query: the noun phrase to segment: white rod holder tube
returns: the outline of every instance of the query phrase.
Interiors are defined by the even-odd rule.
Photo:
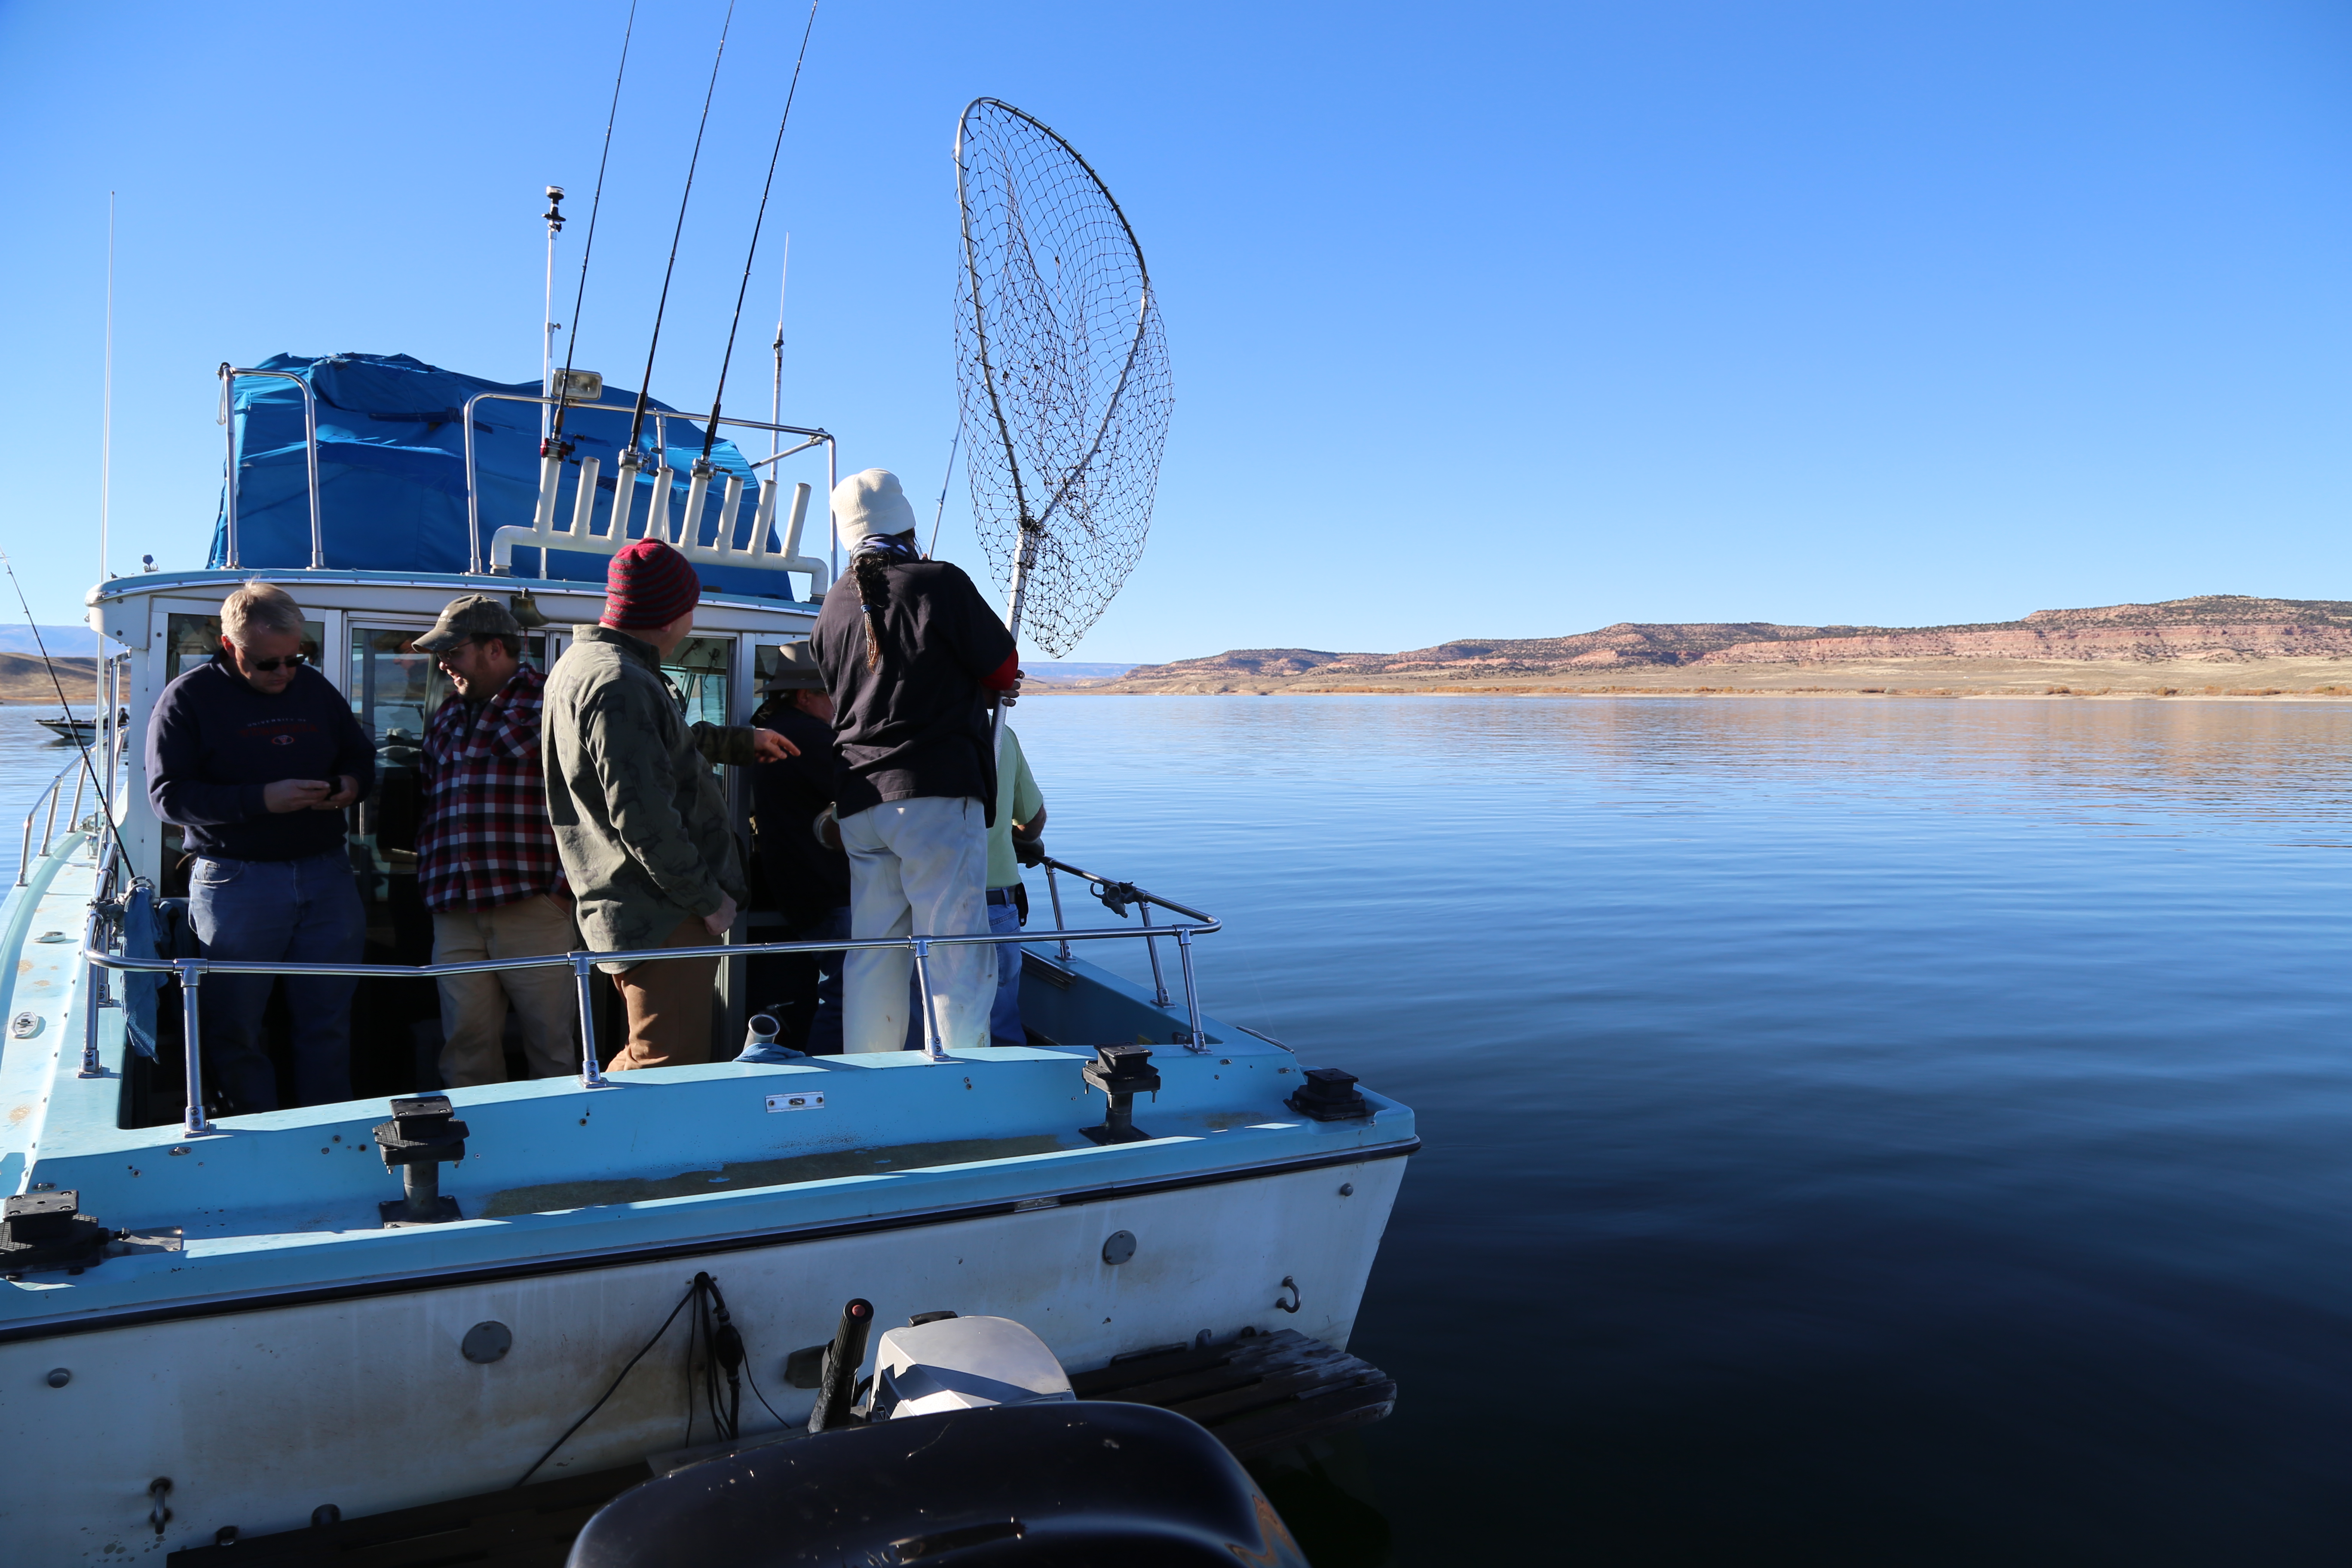
[[[556,512],[564,464],[561,452],[551,452],[542,458],[541,471],[537,507],[532,526],[534,533],[545,534],[551,531]]]
[[[675,543],[669,505],[674,472],[669,467],[665,466],[656,470],[643,537],[658,538],[665,542]]]
[[[691,475],[682,526],[684,543],[689,546],[698,543],[702,514],[708,500],[710,478],[707,472],[697,471]]]
[[[782,482],[772,470],[761,483],[748,548],[755,553],[764,551],[775,521]]]
[[[593,456],[582,458],[571,530],[572,537],[584,540],[592,536],[594,508],[599,487],[600,459]],[[542,576],[547,568],[542,564]]]
[[[812,494],[812,487],[805,482],[798,482],[793,487],[791,505],[782,540],[782,553],[788,557],[798,555],[808,507]]]
[[[739,521],[741,498],[746,480],[743,475],[736,474],[728,477],[719,510],[719,524],[715,544],[722,552],[733,552],[734,531]],[[755,537],[747,543],[746,549],[756,552],[757,541]]]

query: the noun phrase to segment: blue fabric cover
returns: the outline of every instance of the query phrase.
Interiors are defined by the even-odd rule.
[[[135,884],[125,903],[122,920],[123,956],[142,959],[198,957],[197,946],[187,929],[184,900],[158,900],[151,885],[142,880]],[[157,1058],[159,994],[170,977],[155,972],[125,971],[114,976],[124,1004],[129,1042],[132,1048],[151,1060]]]
[[[466,571],[468,560],[462,409],[470,397],[487,391],[537,395],[537,383],[499,384],[433,366],[404,355],[347,353],[312,359],[279,354],[255,368],[287,371],[307,381],[317,401],[321,527],[327,567],[440,573]],[[241,475],[238,500],[239,563],[245,567],[300,568],[310,563],[310,531],[300,394],[283,379],[247,377],[236,381],[233,404]],[[537,497],[541,407],[491,400],[475,409],[475,447],[483,562],[498,527],[530,525]],[[570,523],[580,458],[592,455],[601,461],[596,531],[607,528],[617,459],[636,394],[607,384],[601,405],[572,409],[564,433],[576,447],[561,492],[558,522]],[[782,571],[696,564],[709,592],[791,599],[790,577]],[[674,468],[671,532],[682,522],[689,465],[700,454],[700,426],[675,418],[666,422],[667,460]],[[722,438],[710,454],[719,469],[697,542],[714,543],[726,475],[751,472],[738,447]],[[555,550],[537,576],[602,583],[607,557]],[[743,547],[755,518],[758,486],[747,483],[731,531],[734,546]],[[226,565],[226,496],[208,564]],[[646,473],[632,514],[641,534],[652,478]],[[516,574],[532,575],[539,551],[517,549]],[[649,412],[639,446],[651,449],[656,426]],[[649,401],[650,411],[670,412],[668,405]]]

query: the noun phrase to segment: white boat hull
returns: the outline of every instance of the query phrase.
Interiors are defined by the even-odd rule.
[[[0,1411],[12,1469],[0,1525],[16,1564],[121,1563],[207,1544],[227,1525],[247,1537],[301,1527],[326,1503],[351,1518],[510,1487],[606,1387],[677,1303],[698,1269],[713,1274],[751,1350],[750,1371],[780,1416],[801,1423],[815,1395],[784,1385],[784,1355],[829,1336],[844,1300],[867,1297],[881,1325],[938,1309],[1003,1315],[1028,1324],[1073,1371],[1102,1365],[1123,1352],[1285,1327],[1344,1346],[1406,1162],[1387,1158],[928,1226],[587,1268],[436,1289],[415,1282],[354,1299],[192,1315],[0,1344]],[[687,1314],[682,1314],[608,1403],[533,1479],[607,1469],[687,1444]],[[513,1349],[494,1364],[473,1364],[459,1351],[467,1331],[485,1321],[507,1325]],[[152,1481],[168,1477],[170,1519],[160,1533],[150,1523]],[[1104,1240],[1122,1229],[1137,1239],[1131,1260],[1105,1263]],[[746,1391],[745,1434],[778,1425]],[[71,1373],[64,1387],[47,1386],[53,1368]],[[698,1416],[694,1441],[718,1436]]]

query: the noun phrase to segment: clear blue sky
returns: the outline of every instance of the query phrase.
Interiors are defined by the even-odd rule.
[[[2352,7],[2299,0],[1465,5],[824,3],[789,141],[771,234],[793,233],[787,414],[836,430],[847,465],[895,467],[929,510],[952,427],[953,121],[970,97],[1000,95],[1062,129],[1105,174],[1142,235],[1165,305],[1178,402],[1151,544],[1126,591],[1074,658],[1161,659],[1247,645],[1393,650],[1453,637],[1553,635],[1631,618],[1921,624],[2214,591],[2352,598]],[[562,183],[584,220],[624,4],[152,4],[110,7],[0,3],[0,144],[11,149],[0,279],[9,308],[11,456],[0,524],[46,621],[75,620],[94,565],[105,192],[120,191],[114,563],[200,564],[220,482],[213,365],[280,352],[393,351],[503,380],[535,376],[542,263],[540,187]],[[646,0],[622,109],[579,361],[634,385],[722,0]],[[654,392],[682,406],[707,399],[801,7],[744,0],[715,110]],[[733,401],[764,404],[775,246],[764,252]],[[940,552],[982,571],[958,480]]]

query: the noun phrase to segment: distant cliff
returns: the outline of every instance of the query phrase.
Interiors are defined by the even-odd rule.
[[[2209,595],[2155,604],[2036,611],[2017,621],[1919,627],[1786,626],[1769,623],[1623,623],[1569,637],[1522,639],[1465,639],[1396,654],[1338,653],[1296,648],[1248,649],[1132,669],[1117,680],[1088,682],[1095,691],[1200,691],[1317,687],[1374,682],[1402,687],[1482,681],[1605,679],[1612,673],[1689,668],[1694,680],[1729,679],[1737,667],[1807,667],[1868,661],[2044,661],[2131,666],[2352,658],[2352,603]]]

